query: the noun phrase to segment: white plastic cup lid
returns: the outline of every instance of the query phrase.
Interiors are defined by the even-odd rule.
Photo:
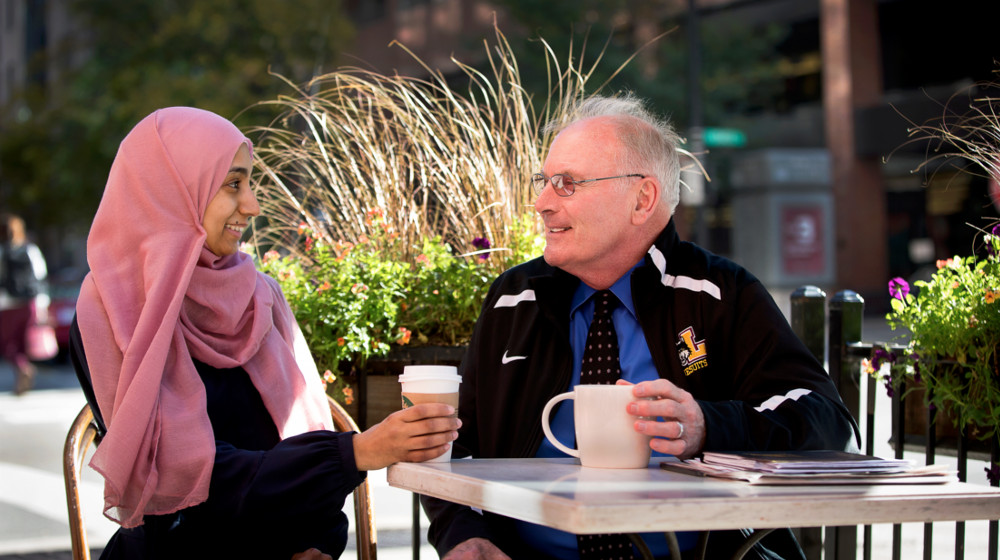
[[[404,383],[426,381],[443,381],[461,383],[462,379],[457,372],[457,367],[453,366],[435,365],[413,365],[404,367],[404,373],[398,376],[399,382]]]

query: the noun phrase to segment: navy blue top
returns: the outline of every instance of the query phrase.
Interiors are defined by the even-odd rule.
[[[105,548],[101,559],[201,558],[236,557],[288,560],[295,553],[314,547],[336,558],[343,552],[347,541],[348,520],[342,510],[347,496],[364,480],[366,473],[357,471],[350,433],[315,431],[280,440],[277,429],[258,392],[243,368],[219,369],[195,361],[195,365],[205,385],[208,413],[216,439],[216,454],[207,501],[173,514],[144,517],[144,525],[131,529],[119,529]],[[81,370],[87,368],[78,329],[74,321],[71,346],[74,364]],[[90,379],[90,371],[78,371],[82,382]]]

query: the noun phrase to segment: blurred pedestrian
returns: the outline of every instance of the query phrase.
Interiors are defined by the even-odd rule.
[[[33,386],[35,371],[26,350],[26,340],[29,327],[33,321],[44,322],[49,300],[42,287],[47,274],[45,259],[39,248],[27,239],[24,219],[7,213],[0,218],[0,303],[0,354],[12,364],[15,374],[15,395],[22,395]]]

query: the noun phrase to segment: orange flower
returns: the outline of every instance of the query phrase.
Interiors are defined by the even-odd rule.
[[[960,285],[961,284],[957,281],[956,281],[951,284],[951,289],[957,289]]]
[[[323,374],[322,378],[325,383],[332,383],[336,381],[336,377],[330,370],[326,370]]]
[[[327,281],[317,288],[317,293],[321,293],[327,290],[331,289],[332,285]]]
[[[400,335],[398,341],[399,343],[404,345],[409,343],[412,335],[412,332],[408,329],[404,327],[400,327],[399,330]]]
[[[263,262],[267,263],[276,260],[280,258],[280,254],[274,250],[268,250],[263,257]]]
[[[351,387],[345,387],[342,391],[345,398],[345,403],[348,405],[352,404],[354,400],[353,391]]]
[[[406,302],[402,302],[400,305],[402,310],[405,311],[408,309],[408,305]]]
[[[371,226],[376,220],[381,221],[383,217],[383,211],[379,208],[376,208],[366,211],[367,217],[365,221],[367,225]]]
[[[416,262],[421,264],[425,264],[427,263],[429,259],[428,258],[425,254],[421,254],[416,257]]]
[[[939,269],[947,267],[952,265],[954,261],[954,259],[950,258],[949,259],[943,260],[938,260],[936,261],[936,265],[937,269]]]
[[[364,234],[362,234],[358,239],[358,243],[363,244],[367,243],[369,240],[368,236]]]
[[[872,364],[870,359],[866,358],[862,360],[862,369],[865,374],[871,375],[875,373],[875,370]]]
[[[995,302],[1000,296],[1000,292],[989,290],[988,289],[985,295],[985,299],[986,303],[991,304]]]
[[[301,222],[298,226],[298,234],[300,235],[309,230],[309,227],[307,223],[303,222]]]
[[[337,345],[341,347],[345,345],[346,343],[345,339],[343,337],[339,337],[337,340]]]

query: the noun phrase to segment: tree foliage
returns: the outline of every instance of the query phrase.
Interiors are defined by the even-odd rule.
[[[198,106],[235,120],[238,125],[260,124],[256,118],[241,111],[287,87],[269,71],[300,81],[332,68],[340,51],[352,39],[353,28],[337,2],[325,0],[262,0],[201,2],[197,0],[75,0],[70,3],[80,31],[61,44],[49,44],[37,65],[66,59],[71,52],[86,52],[85,61],[59,78],[60,88],[45,88],[36,83],[23,90],[0,117],[0,162],[3,206],[32,217],[35,225],[88,224],[98,204],[118,143],[137,121],[159,107],[181,105]]]
[[[666,3],[637,0],[551,0],[544,2],[529,0],[499,0],[509,13],[527,32],[526,42],[540,36],[558,52],[577,51],[579,60],[592,61],[604,56],[589,83],[604,84],[612,72],[644,45],[649,37],[640,38],[636,29],[649,24],[666,35],[645,48],[641,54],[607,84],[611,91],[630,90],[649,100],[682,130],[689,124],[688,66],[690,57],[684,9],[664,10]],[[707,126],[725,126],[729,116],[768,107],[783,94],[783,79],[778,66],[781,55],[778,48],[787,31],[775,24],[753,29],[744,22],[715,17],[709,21],[703,17],[700,27],[703,124]],[[545,62],[537,47],[516,47],[522,55],[521,63],[525,86],[532,91],[545,91]]]

